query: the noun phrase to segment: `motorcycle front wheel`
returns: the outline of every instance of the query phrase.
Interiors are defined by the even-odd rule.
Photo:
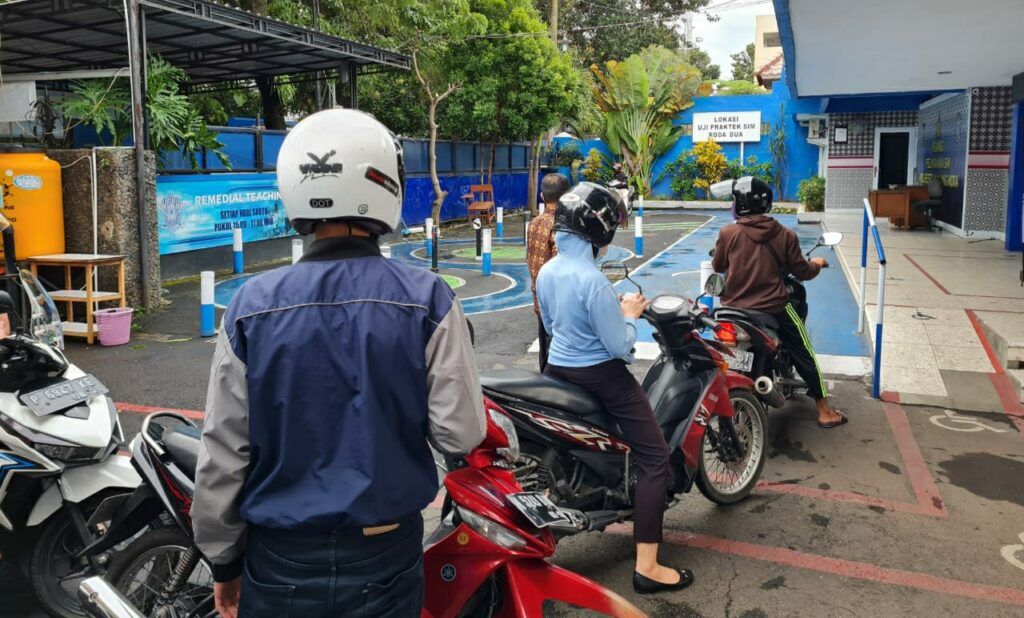
[[[766,458],[767,422],[763,405],[753,392],[737,389],[730,392],[730,397],[735,413],[733,420],[737,435],[745,448],[745,456],[734,461],[725,458],[717,441],[722,439],[723,429],[720,417],[712,417],[701,445],[701,459],[696,483],[702,494],[716,504],[725,505],[740,502],[750,494],[760,477]]]

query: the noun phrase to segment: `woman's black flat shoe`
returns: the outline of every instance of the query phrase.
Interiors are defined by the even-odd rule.
[[[633,586],[636,593],[641,594],[650,594],[669,591],[675,591],[684,589],[693,583],[694,579],[693,573],[687,569],[676,569],[680,575],[680,579],[677,583],[671,584],[666,584],[653,580],[634,571],[633,580]]]

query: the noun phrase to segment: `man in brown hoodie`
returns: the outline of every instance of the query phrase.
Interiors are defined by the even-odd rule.
[[[721,297],[722,305],[771,314],[779,324],[779,336],[788,351],[797,371],[807,385],[809,395],[817,401],[818,425],[823,428],[832,428],[846,423],[846,417],[831,407],[828,401],[824,381],[804,324],[789,301],[789,294],[782,278],[787,271],[801,281],[813,279],[827,263],[824,258],[816,257],[808,261],[803,256],[796,234],[767,215],[772,206],[772,192],[768,184],[758,178],[746,177],[736,181],[733,190],[735,223],[722,227],[715,248],[712,264],[715,272],[726,272],[726,288]]]

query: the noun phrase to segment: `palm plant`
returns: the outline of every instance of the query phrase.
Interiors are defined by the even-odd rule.
[[[215,133],[210,130],[187,96],[181,93],[182,86],[189,80],[187,74],[157,55],[150,55],[147,64],[147,117],[150,146],[157,151],[181,151],[190,161],[193,168],[198,168],[198,156],[204,149],[214,154],[227,167],[229,162]],[[116,78],[112,80],[82,80],[71,83],[71,95],[59,105],[69,128],[81,124],[88,124],[94,127],[100,140],[109,133],[111,146],[123,145],[132,132],[131,106],[128,85],[125,79]]]
[[[623,160],[624,169],[642,195],[650,195],[652,168],[655,160],[673,146],[683,130],[672,122],[677,113],[692,106],[694,95],[705,94],[701,72],[676,53],[660,46],[651,46],[623,61],[608,61],[603,68],[595,64],[590,69],[595,79],[593,90],[595,101],[605,117],[601,135],[611,151]]]

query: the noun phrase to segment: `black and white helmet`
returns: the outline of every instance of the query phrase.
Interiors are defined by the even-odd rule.
[[[771,211],[773,204],[773,193],[769,184],[760,178],[750,176],[746,176],[737,180],[731,189],[734,202],[733,210],[734,216],[738,218],[760,214],[766,214]]]
[[[594,246],[600,248],[610,244],[618,227],[626,221],[627,209],[620,195],[616,192],[592,182],[581,182],[567,193],[559,200],[555,213],[555,230],[571,233],[586,239]]]
[[[293,227],[301,234],[311,233],[315,224],[323,221],[344,220],[362,224],[374,233],[383,234],[394,230],[400,222],[404,190],[405,171],[401,144],[388,128],[368,114],[353,109],[332,109],[313,114],[300,121],[288,134],[281,147],[277,161],[277,179],[282,202]]]

